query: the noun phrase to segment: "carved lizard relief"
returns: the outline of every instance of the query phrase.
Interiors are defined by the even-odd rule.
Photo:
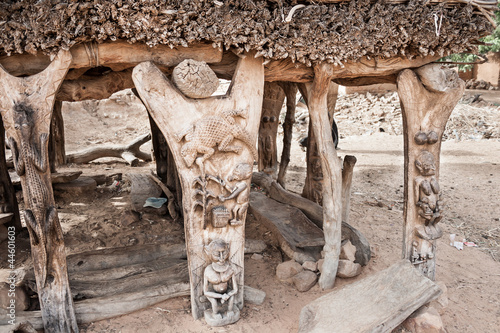
[[[196,163],[201,165],[216,152],[214,148],[217,144],[219,151],[240,153],[243,147],[236,145],[231,145],[234,139],[239,139],[249,147],[255,160],[259,158],[250,135],[247,131],[236,123],[234,117],[239,116],[244,118],[242,110],[223,111],[220,115],[211,116],[207,116],[193,123],[186,129],[176,135],[176,139],[180,142],[183,138],[187,141],[181,148],[181,154],[187,166],[191,167],[199,154],[204,154]]]
[[[25,190],[27,195],[27,205],[28,209],[25,210],[25,219],[32,244],[35,247],[42,246],[42,262],[35,263],[42,269],[42,285],[45,285],[47,274],[47,266],[46,233],[51,229],[54,224],[53,222],[56,217],[56,212],[54,207],[49,205],[49,192],[45,183],[42,178],[42,174],[47,171],[47,160],[46,162],[48,133],[41,133],[39,139],[39,144],[33,134],[35,125],[34,116],[34,110],[28,105],[22,102],[14,105],[13,115],[14,127],[18,137],[19,145],[13,137],[9,137],[9,143],[13,153],[13,158],[16,172],[20,176],[25,176],[27,185]]]

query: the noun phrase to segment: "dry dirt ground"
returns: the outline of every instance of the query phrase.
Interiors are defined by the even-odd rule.
[[[438,241],[437,264],[437,280],[444,282],[448,288],[449,306],[442,317],[447,332],[500,332],[500,202],[497,197],[500,192],[500,146],[498,120],[499,108],[487,102],[474,106],[465,98],[455,112],[443,146],[440,183],[445,200],[444,237]],[[341,97],[337,105],[336,117],[341,137],[338,155],[355,155],[358,160],[354,174],[351,204],[350,223],[361,231],[371,243],[373,250],[373,259],[355,279],[337,279],[336,289],[388,267],[401,257],[403,221],[403,141],[400,130],[401,124],[397,96],[389,94],[384,96],[366,95]],[[121,317],[83,325],[80,332],[264,332],[272,329],[274,333],[297,331],[299,314],[303,306],[330,291],[321,291],[317,285],[304,294],[282,283],[275,278],[275,268],[284,259],[268,231],[249,216],[247,223],[247,237],[262,239],[269,244],[261,260],[254,260],[247,255],[245,261],[245,284],[265,291],[268,297],[261,306],[248,304],[242,309],[240,322],[223,328],[213,328],[191,317],[189,296],[172,299],[146,309]],[[74,253],[100,248],[164,242],[178,243],[183,241],[183,225],[172,221],[168,216],[145,215],[142,220],[122,228],[120,223],[123,210],[128,208],[127,184],[123,183],[122,192],[97,191],[85,196],[56,196],[68,253]],[[65,106],[64,111],[68,152],[92,145],[127,142],[149,130],[149,124],[145,111],[139,106],[130,93],[123,93],[106,101],[77,103]],[[292,150],[292,159],[287,180],[287,189],[300,193],[304,181],[305,171],[305,154],[296,141],[304,135],[306,121],[297,123]],[[130,168],[120,161],[106,159],[87,165],[71,165],[61,170],[82,170],[84,175],[138,172],[148,173],[155,166],[151,163],[142,163],[136,168]],[[479,247],[465,247],[462,251],[450,246],[449,234],[457,234],[456,239],[474,241]],[[18,259],[28,264],[28,250],[20,251]]]

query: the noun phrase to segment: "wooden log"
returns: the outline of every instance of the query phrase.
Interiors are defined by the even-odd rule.
[[[258,149],[258,170],[268,173],[275,177],[277,172],[278,165],[277,152],[277,146],[276,142],[279,123],[279,115],[285,98],[285,94],[277,82],[269,82],[264,84],[264,93],[261,118],[259,130]]]
[[[306,305],[301,311],[299,321],[299,333],[328,332],[364,332],[368,333],[383,332],[390,332],[421,306],[437,298],[442,290],[434,283],[415,270],[407,260],[401,260],[390,267],[321,297]]]
[[[333,287],[338,266],[341,244],[342,203],[341,200],[341,164],[336,152],[334,143],[332,138],[330,122],[328,116],[328,92],[333,71],[333,65],[327,64],[322,64],[314,66],[315,76],[313,83],[308,91],[308,101],[310,120],[317,143],[321,159],[321,167],[323,175],[323,189],[322,193],[323,201],[323,229],[325,237],[324,258],[322,273],[319,279],[319,284],[322,289],[328,289]]]
[[[290,161],[291,144],[293,135],[293,126],[295,121],[296,99],[298,89],[296,84],[289,82],[280,82],[281,87],[285,93],[286,101],[286,114],[285,119],[283,125],[283,147],[279,167],[277,182],[285,189],[286,175],[288,165]]]
[[[290,258],[294,259],[300,263],[307,261],[315,261],[321,259],[321,248],[324,244],[324,239],[323,232],[315,225],[298,209],[292,206],[280,203],[258,192],[252,192],[250,195],[250,213],[261,223],[265,225],[271,230],[278,241],[282,249]]]
[[[216,63],[221,61],[222,53],[221,49],[213,48],[211,44],[195,44],[188,47],[179,47],[171,49],[168,45],[158,45],[154,47],[150,47],[143,43],[137,43],[131,44],[123,40],[112,41],[99,44],[93,43],[83,43],[73,46],[70,50],[72,57],[70,68],[89,68],[102,66],[109,67],[116,71],[121,71],[128,68],[131,68],[144,61],[154,61],[158,66],[167,67],[173,67],[186,59],[192,59],[209,63]],[[0,57],[0,63],[6,71],[15,76],[24,75],[32,75],[38,73],[46,68],[50,63],[49,57],[41,54],[36,55],[26,54],[6,56]]]
[[[279,202],[287,204],[298,208],[315,224],[322,229],[323,227],[323,208],[319,205],[297,194],[284,190],[279,184],[266,174],[260,173],[253,173],[252,182],[264,189],[271,198]],[[342,240],[349,240],[356,247],[355,262],[364,266],[369,262],[371,255],[370,245],[367,239],[355,228],[343,221],[341,228]]]
[[[356,157],[351,155],[346,155],[344,158],[342,172],[342,221],[348,224],[349,220],[350,200],[351,188],[353,173],[354,166],[357,161]]]
[[[5,133],[2,118],[0,116],[0,225],[5,224],[7,228],[13,228],[17,235],[22,229],[17,199],[15,194],[15,190],[12,183],[8,170],[7,163],[5,157]]]
[[[24,215],[30,238],[31,250],[44,326],[47,332],[78,332],[67,275],[65,247],[52,190],[48,157],[48,139],[55,95],[67,72],[72,60],[70,51],[60,51],[52,63],[41,73],[29,77],[17,78],[10,75],[0,65],[0,79],[3,83],[0,87],[0,111],[13,155],[16,172],[21,177],[25,207]]]
[[[128,69],[118,72],[110,72],[103,76],[93,77],[84,76],[80,78],[72,80],[66,80],[62,85],[55,98],[60,101],[71,101],[69,102],[96,99],[105,99],[110,97],[114,93],[126,89],[135,87],[134,86],[131,75],[132,73],[132,69]]]
[[[130,44],[121,40],[113,42],[106,42],[98,45],[96,50],[95,44],[80,44],[73,46],[70,51],[74,57],[70,68],[87,68],[99,66],[107,66],[118,72],[133,67],[142,61],[154,61],[160,68],[173,67],[186,59],[192,59],[208,62],[219,78],[231,79],[234,73],[239,58],[230,51],[222,52],[208,44],[198,44],[185,48],[181,47],[172,49],[162,44],[152,48],[140,43]],[[333,69],[333,78],[338,79],[344,78],[351,79],[366,77],[380,78],[370,83],[383,83],[394,79],[386,78],[408,68],[417,68],[437,60],[441,56],[430,56],[411,59],[401,56],[388,58],[363,58],[355,62],[346,62],[343,67],[337,65]],[[314,69],[299,63],[293,63],[290,58],[279,60],[273,60],[265,65],[265,82],[282,81],[302,83],[307,82],[312,82],[314,77]],[[21,54],[21,55],[4,56],[0,57],[0,64],[12,75],[16,76],[36,74],[46,68],[50,62],[48,56],[40,55]],[[90,53],[86,50],[95,50]],[[358,82],[351,85],[358,85]]]
[[[65,165],[66,163],[65,141],[64,130],[64,123],[62,113],[62,102],[57,100],[56,100],[54,104],[54,109],[52,114],[52,118],[50,127],[49,144],[49,157],[51,173],[57,172],[57,166]]]
[[[404,167],[405,171],[404,184],[404,222],[403,257],[408,259],[428,277],[434,281],[435,275],[435,263],[436,239],[443,235],[438,223],[442,218],[441,195],[439,187],[439,164],[442,136],[449,116],[463,94],[465,84],[454,71],[447,69],[441,69],[441,65],[435,64],[426,66],[416,71],[406,70],[401,72],[398,77],[398,93],[400,98],[402,110],[404,131]]]
[[[67,163],[75,163],[79,164],[83,163],[87,163],[96,159],[106,157],[122,158],[131,166],[137,166],[140,159],[144,161],[151,161],[151,154],[140,151],[140,147],[151,139],[151,134],[147,134],[144,134],[125,145],[105,145],[89,148],[82,151],[69,154],[66,156]]]
[[[247,54],[245,58],[240,59],[233,78],[231,88],[224,98],[218,97],[192,100],[180,93],[155,65],[150,62],[140,64],[133,70],[133,78],[136,88],[152,117],[164,135],[172,152],[181,181],[183,196],[184,221],[190,274],[192,314],[196,320],[202,316],[206,305],[201,303],[200,297],[205,294],[207,284],[214,283],[206,279],[205,270],[213,266],[212,257],[207,261],[205,249],[211,253],[214,246],[226,252],[227,267],[238,267],[238,273],[228,272],[231,288],[231,295],[225,294],[234,301],[235,310],[241,308],[243,304],[243,285],[244,222],[246,217],[252,165],[257,156],[255,146],[260,118],[264,80],[264,70],[261,59],[256,59],[253,54]]]
[[[216,75],[205,62],[198,61],[191,59],[186,59],[174,68],[172,75],[172,81],[179,90],[186,96],[192,98],[206,98],[211,96],[217,89],[219,85],[219,81]]]

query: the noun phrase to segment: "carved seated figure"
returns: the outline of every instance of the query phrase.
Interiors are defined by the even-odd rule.
[[[211,304],[211,310],[206,310],[204,314],[208,324],[212,326],[220,326],[230,324],[236,322],[239,318],[239,311],[238,307],[234,305],[234,297],[238,292],[238,287],[236,279],[234,266],[229,260],[230,249],[228,243],[221,239],[217,239],[212,241],[209,245],[205,247],[205,251],[212,261],[204,270],[204,284],[203,288],[204,294]]]

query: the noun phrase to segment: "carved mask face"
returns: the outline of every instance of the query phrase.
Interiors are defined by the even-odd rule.
[[[430,176],[435,175],[435,171],[436,169],[435,164],[434,157],[431,153],[427,151],[423,151],[415,162],[415,165],[419,171],[421,175],[426,176]]]
[[[229,248],[229,244],[222,240],[213,240],[205,249],[206,253],[209,255],[212,261],[218,263],[222,264],[226,262],[229,257],[230,250]]]

